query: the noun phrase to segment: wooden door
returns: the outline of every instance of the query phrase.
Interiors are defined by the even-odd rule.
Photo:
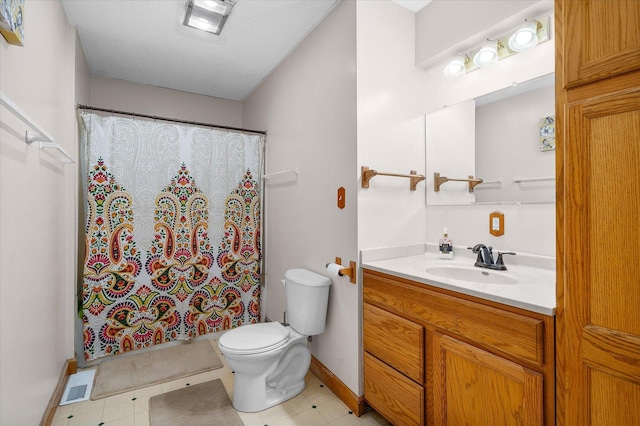
[[[635,0],[562,0],[555,2],[561,6],[561,14],[556,9],[556,17],[562,20],[561,25],[563,33],[556,40],[557,49],[564,59],[560,64],[563,68],[562,73],[565,87],[571,87],[618,75],[637,69],[640,62],[640,2]]]
[[[434,333],[434,358],[433,362],[434,374],[434,424],[439,425],[493,426],[522,425],[543,425],[543,379],[542,374],[453,338],[439,333]]]
[[[557,361],[557,425],[640,425],[640,259],[640,70],[640,0],[556,0],[557,43],[562,46],[557,54],[557,249],[558,269],[556,339]]]
[[[566,104],[565,157],[564,239],[565,243],[564,272],[561,282],[564,288],[559,292],[558,329],[558,363],[564,401],[560,402],[569,425],[640,425],[640,270],[640,137],[640,83],[635,92],[617,94]]]

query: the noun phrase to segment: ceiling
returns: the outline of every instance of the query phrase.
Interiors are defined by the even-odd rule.
[[[187,0],[130,0],[126,1],[86,0],[61,0],[68,18],[77,29],[91,74],[238,101],[242,101],[260,84],[331,10],[340,0],[238,0],[219,36],[191,28],[182,25]],[[430,0],[392,0],[415,12]]]

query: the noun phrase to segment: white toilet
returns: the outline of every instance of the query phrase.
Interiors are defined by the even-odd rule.
[[[235,373],[233,397],[233,405],[236,410],[244,412],[253,412],[260,411],[281,403],[297,395],[304,389],[305,383],[304,379],[310,365],[311,355],[307,345],[307,337],[323,333],[325,326],[329,290],[331,282],[329,278],[304,269],[292,269],[285,273],[286,300],[288,327],[276,322],[261,323],[242,326],[228,331],[220,337],[218,345],[230,367]]]

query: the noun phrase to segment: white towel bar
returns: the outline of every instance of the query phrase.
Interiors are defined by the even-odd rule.
[[[56,149],[63,154],[67,161],[63,161],[63,163],[76,163],[61,146],[54,141],[53,137],[49,134],[23,111],[12,101],[4,93],[0,92],[0,104],[13,113],[17,117],[38,134],[38,135],[30,134],[27,130],[25,133],[25,141],[28,145],[34,142],[39,142],[39,149],[51,148]]]
[[[514,179],[515,184],[516,183],[532,182],[547,181],[554,181],[555,177],[553,176],[551,177],[546,177],[526,178],[518,178]]]
[[[295,174],[297,177],[298,171],[297,167],[296,169],[292,169],[286,170],[281,171],[263,175],[262,178],[265,179],[269,179],[269,178],[287,174]]]
[[[35,142],[39,142],[39,149],[45,149],[49,148],[58,150],[66,159],[66,161],[61,161],[64,163],[75,163],[72,157],[61,147],[59,143],[54,142],[50,142],[41,137],[32,134],[27,131],[25,134],[25,141],[29,144]]]

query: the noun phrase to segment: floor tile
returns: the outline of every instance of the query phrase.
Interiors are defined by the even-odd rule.
[[[129,391],[131,392],[127,392],[120,394],[108,397],[104,399],[104,406],[106,407],[112,405],[119,404],[125,402],[131,401],[134,397],[134,391]]]
[[[346,414],[333,421],[329,423],[330,425],[331,426],[362,426],[362,424],[359,418],[352,414]]]
[[[317,407],[318,412],[329,422],[331,422],[349,413],[349,408],[336,398],[329,401],[318,404]]]
[[[294,415],[299,413],[305,410],[310,408],[313,404],[309,402],[309,401],[304,395],[300,394],[295,397],[283,403],[282,405],[287,411],[290,415]]]
[[[264,426],[265,424],[262,419],[258,413],[248,413],[238,412],[238,414],[240,418],[243,422],[245,426]]]
[[[77,414],[73,414],[69,421],[68,426],[77,426],[98,425],[103,419],[103,414],[102,410],[98,410]]]
[[[76,415],[88,412],[91,412],[99,410],[101,411],[104,407],[104,399],[94,401],[92,400],[83,401],[69,405],[72,407],[72,414]]]
[[[148,397],[156,395],[163,393],[161,384],[156,384],[158,385],[154,385],[134,390],[134,396],[137,398],[144,397]]]
[[[316,409],[312,408],[313,409],[308,409],[300,413],[293,416],[293,420],[299,425],[310,426],[322,426],[328,424],[326,420]]]
[[[319,386],[315,387],[310,386],[304,390],[302,394],[305,396],[308,401],[314,405],[320,404],[336,398],[335,396],[328,388]]]
[[[259,412],[258,413],[263,421],[263,424],[269,425],[283,419],[291,417],[290,416],[286,409],[281,404]]]
[[[106,420],[108,421],[103,420],[103,426],[135,426],[135,416],[131,415],[133,416],[130,416],[113,420]]]
[[[107,406],[105,405],[102,420],[106,423],[115,420],[121,419],[125,417],[133,417],[135,413],[135,405],[134,401],[127,401]]]
[[[293,419],[293,418],[288,417],[277,421],[273,423],[269,423],[268,426],[299,426]]]

